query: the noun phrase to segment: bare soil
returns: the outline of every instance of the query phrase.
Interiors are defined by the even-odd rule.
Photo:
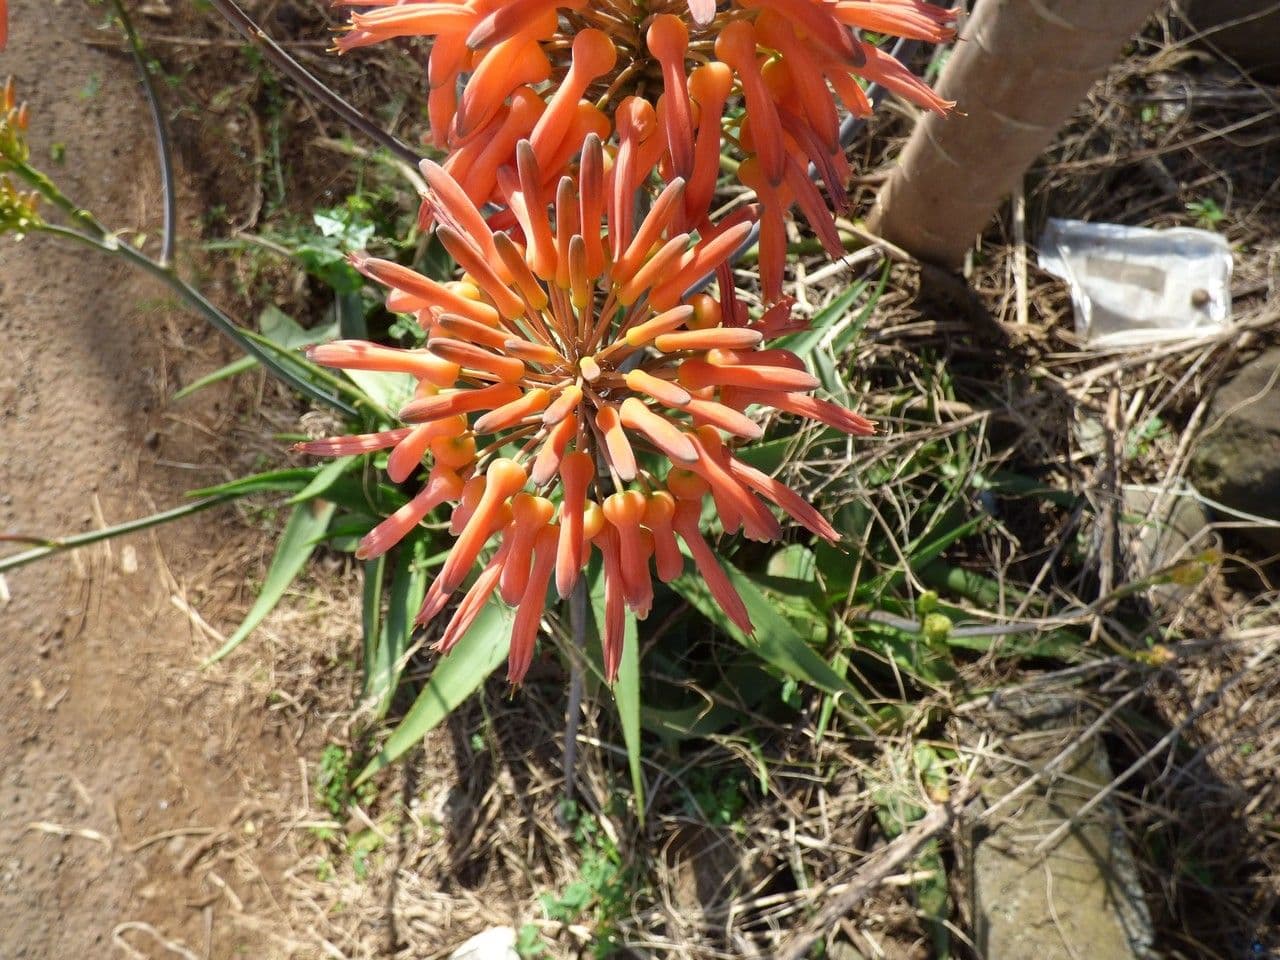
[[[269,957],[289,954],[278,894],[285,857],[280,825],[302,790],[298,753],[262,697],[243,693],[263,686],[249,657],[226,668],[198,669],[215,642],[194,610],[215,621],[238,603],[245,558],[259,556],[270,539],[225,509],[12,571],[0,596],[0,673],[9,688],[0,701],[0,958],[7,960],[115,957]],[[177,310],[162,287],[99,255],[37,238],[0,245],[0,332],[6,356],[0,383],[0,532],[55,537],[177,505],[189,489],[223,479],[226,428],[243,404],[228,389],[172,404],[172,391],[231,356],[201,322]],[[109,225],[154,234],[160,218],[159,176],[144,102],[132,62],[84,43],[101,25],[105,10],[80,3],[12,0],[10,47],[0,58],[0,74],[13,73],[32,110],[32,155]]]

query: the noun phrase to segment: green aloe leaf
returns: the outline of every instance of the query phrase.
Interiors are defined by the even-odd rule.
[[[856,322],[855,316],[849,310],[868,286],[864,280],[852,285],[814,316],[807,330],[780,339],[779,345],[791,350],[804,360],[809,361],[820,344],[831,339],[844,325]]]
[[[388,556],[384,554],[374,559],[363,562],[362,620],[362,663],[363,673],[362,696],[367,696],[371,689],[377,647],[381,633],[382,611],[382,594]]]
[[[753,636],[748,636],[729,620],[708,589],[703,578],[685,573],[670,585],[723,631],[787,676],[808,684],[832,695],[849,698],[865,708],[865,702],[844,677],[839,674],[810,646],[748,576],[722,560],[725,570],[744,603],[755,629]]]
[[[638,640],[636,633],[634,617],[628,615],[627,620],[627,632],[617,680],[614,689],[635,797],[637,817],[643,825],[645,812],[645,794],[642,764],[640,674]]]
[[[643,824],[645,808],[645,796],[642,763],[639,646],[635,616],[628,609],[625,619],[624,644],[617,678],[612,690],[618,712],[635,797],[637,817]],[[598,634],[598,626],[604,622],[604,580],[602,568],[595,568],[590,584],[590,594],[593,616],[592,630]],[[600,645],[598,636],[591,651],[599,650]]]
[[[424,563],[426,542],[418,537],[412,544],[403,546],[395,552],[395,568],[393,573],[387,612],[382,624],[372,663],[366,665],[366,674],[369,679],[366,695],[377,698],[376,715],[380,718],[385,716],[399,682],[402,667],[400,661],[408,647],[413,628],[413,620],[422,602],[427,586],[427,575]]]
[[[227,656],[249,635],[276,606],[315,550],[318,538],[322,537],[336,508],[333,502],[303,503],[295,507],[287,523],[270,566],[261,592],[242,623],[222,647],[204,662],[206,666]]]
[[[407,752],[481,686],[507,656],[509,635],[514,612],[494,597],[485,607],[454,649],[436,665],[427,683],[402,721],[392,733],[381,751],[362,771],[352,786],[359,786]]]
[[[288,355],[278,346],[260,334],[237,326],[228,320],[224,322],[215,322],[215,326],[236,342],[245,353],[253,357],[276,377],[303,395],[335,409],[353,418],[359,415],[357,410],[337,396],[328,392],[306,375],[314,366],[302,360]]]
[[[302,501],[301,491],[308,490],[307,499],[313,499],[321,495],[352,512],[379,519],[402,506],[408,500],[404,493],[386,483],[366,482],[363,477],[344,472],[327,480],[321,492],[315,486],[318,474],[327,467],[312,467],[270,471],[234,480],[216,486],[188,492],[187,497],[240,497],[255,493],[284,492],[296,494],[290,502]]]

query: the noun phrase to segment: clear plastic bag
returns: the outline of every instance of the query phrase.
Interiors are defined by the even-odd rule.
[[[1159,230],[1071,220],[1050,219],[1040,241],[1040,267],[1068,283],[1072,297],[1077,331],[1091,348],[1136,345],[1208,334],[1225,327],[1230,318],[1232,258],[1227,242],[1215,233],[1191,228]]]

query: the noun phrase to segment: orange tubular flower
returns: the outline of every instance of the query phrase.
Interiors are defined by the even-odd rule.
[[[505,202],[498,170],[512,162],[516,142],[528,137],[550,195],[587,132],[617,139],[612,210],[616,219],[656,168],[668,183],[681,178],[687,187],[677,227],[703,229],[718,174],[721,143],[726,136],[749,155],[738,175],[758,195],[761,206],[761,273],[767,300],[779,298],[785,251],[784,216],[797,205],[832,257],[843,253],[833,214],[844,208],[849,168],[839,136],[840,112],[866,116],[871,107],[858,78],[880,84],[924,108],[944,113],[951,106],[883,50],[858,38],[857,29],[940,44],[953,38],[956,12],[918,0],[654,0],[418,0],[371,0],[374,11],[353,14],[350,31],[337,41],[343,51],[384,39],[414,35],[434,37],[427,68],[432,143],[451,152],[445,166],[474,203]],[[740,123],[727,120],[726,106],[741,103],[746,111]],[[826,199],[807,175],[812,164],[824,185]]]
[[[471,272],[459,285],[435,284],[409,270],[365,257],[352,258],[359,269],[389,287],[388,302],[413,308],[429,336],[425,350],[403,350],[342,341],[310,349],[312,359],[333,366],[403,371],[419,379],[420,393],[399,412],[409,426],[371,435],[314,441],[299,446],[307,453],[335,455],[390,448],[402,480],[409,455],[433,463],[421,492],[362,540],[359,556],[375,556],[391,547],[440,503],[452,503],[455,544],[428,593],[418,620],[425,623],[441,612],[496,536],[497,557],[466,592],[438,646],[447,651],[493,593],[516,609],[508,677],[519,684],[529,667],[548,589],[567,597],[595,549],[602,554],[606,581],[605,664],[611,680],[620,661],[625,608],[643,618],[653,601],[652,568],[664,583],[683,573],[678,538],[732,621],[748,633],[752,628],[745,608],[697,527],[702,501],[714,499],[725,531],[769,541],[782,533],[772,504],[821,537],[836,539],[832,526],[796,493],[737,458],[724,436],[755,438],[761,430],[744,412],[751,404],[767,405],[856,434],[873,432],[869,422],[808,393],[817,384],[794,355],[762,344],[766,332],[787,327],[774,309],[767,324],[748,328],[723,325],[719,304],[707,293],[685,299],[680,293],[724,262],[751,227],[746,221],[695,240],[677,226],[682,184],[677,180],[637,224],[622,205],[610,204],[602,142],[590,135],[582,145],[579,174],[559,181],[552,204],[531,143],[518,145],[519,169],[503,171],[504,190],[519,223],[520,239],[485,227],[456,181],[438,166],[424,160],[431,217],[455,258]],[[605,237],[594,269],[587,239]],[[460,298],[473,306],[466,317],[453,312]],[[448,225],[468,224],[465,235]]]

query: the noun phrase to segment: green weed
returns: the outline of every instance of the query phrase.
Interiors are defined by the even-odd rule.
[[[1213,230],[1225,219],[1226,211],[1213,199],[1208,197],[1188,202],[1185,206],[1186,211],[1194,217],[1197,226],[1203,229]]]
[[[335,818],[343,816],[353,803],[365,803],[372,799],[375,791],[371,785],[352,787],[354,759],[350,751],[336,744],[330,744],[324,749],[319,762],[314,790],[317,801]]]
[[[573,828],[573,840],[580,852],[579,879],[556,894],[544,894],[538,899],[548,919],[565,924],[589,921],[596,936],[591,948],[591,955],[598,958],[610,957],[618,950],[617,927],[619,921],[630,914],[632,897],[637,878],[633,869],[625,863],[619,850],[593,815],[581,811],[576,804],[569,803],[564,808],[565,819]]]

